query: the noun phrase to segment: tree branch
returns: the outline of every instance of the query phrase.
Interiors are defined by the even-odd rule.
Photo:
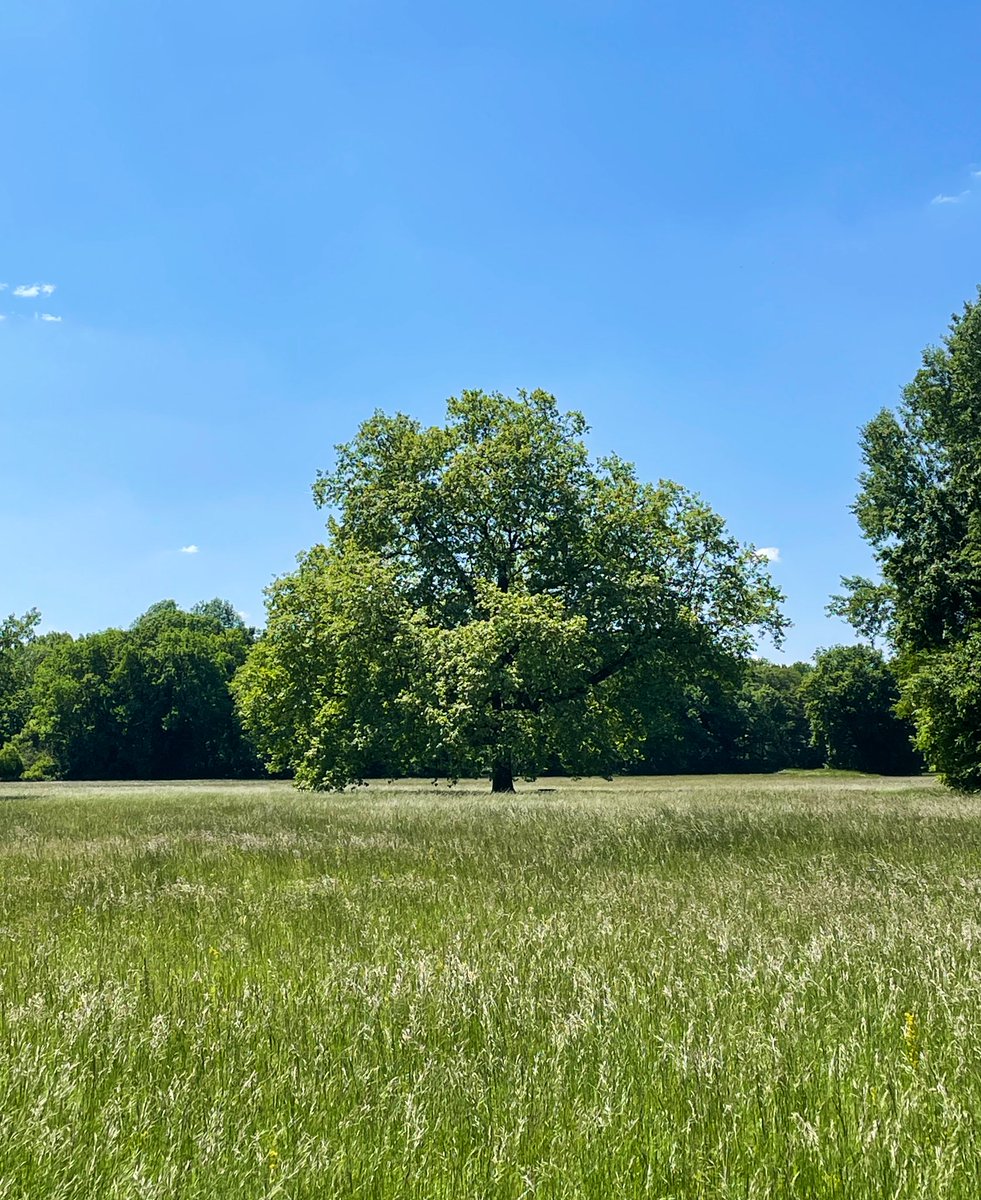
[[[410,519],[412,524],[420,535],[425,537],[431,546],[438,550],[452,567],[461,586],[471,601],[476,601],[476,592],[472,582],[452,551],[437,537],[421,517],[415,516]]]

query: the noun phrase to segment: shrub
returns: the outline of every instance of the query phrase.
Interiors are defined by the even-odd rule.
[[[18,750],[12,743],[8,742],[0,748],[0,781],[12,781],[20,779],[23,773],[24,764]]]
[[[49,754],[42,751],[24,771],[22,777],[23,781],[41,781],[53,779],[57,779],[59,775],[57,764]]]

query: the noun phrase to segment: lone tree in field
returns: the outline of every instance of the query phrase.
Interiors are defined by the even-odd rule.
[[[749,651],[759,630],[781,637],[780,598],[756,552],[728,537],[723,521],[700,500],[674,483],[642,484],[631,465],[613,457],[591,463],[582,439],[588,427],[580,413],[561,413],[551,394],[522,392],[515,398],[469,390],[448,402],[446,425],[425,428],[405,415],[374,414],[338,452],[337,467],[314,482],[316,503],[331,510],[327,542],[301,556],[298,568],[268,589],[268,628],[234,683],[244,721],[274,769],[292,771],[301,786],[335,788],[373,774],[489,775],[494,791],[512,791],[514,778],[551,768],[608,774],[635,759],[658,718],[659,700],[677,678],[707,673]]]

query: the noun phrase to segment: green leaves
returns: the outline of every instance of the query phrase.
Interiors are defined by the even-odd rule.
[[[874,649],[877,640],[889,637],[894,618],[895,594],[891,585],[878,583],[861,576],[841,577],[844,593],[833,595],[825,610],[829,616],[836,616],[846,620]]]
[[[815,668],[804,678],[800,689],[815,744],[821,749],[826,765],[836,768],[886,774],[917,774],[923,765],[912,749],[913,727],[896,712],[899,695],[898,679],[879,652],[863,645],[833,647],[817,654]]]
[[[924,351],[921,369],[904,391],[898,414],[882,411],[863,429],[862,443],[865,465],[855,512],[883,572],[889,632],[903,663],[903,708],[916,722],[918,744],[947,781],[961,788],[981,789],[981,741],[973,679],[977,666],[977,634],[981,624],[981,301],[965,305],[963,313],[954,316],[943,344]],[[874,618],[874,593],[859,579],[850,599],[835,597],[841,611],[867,623]]]
[[[420,648],[420,629],[401,589],[397,569],[376,555],[349,547],[343,552],[318,545],[300,559],[298,571],[275,582],[269,590],[267,630],[233,683],[240,712],[262,753],[275,770],[293,771],[300,785],[333,787],[389,770],[396,760],[413,763],[423,744],[415,733],[418,705],[413,689]]]
[[[28,689],[31,671],[30,647],[35,637],[35,631],[40,619],[40,613],[35,609],[31,609],[21,617],[11,614],[0,622],[0,745],[20,731],[26,721],[29,709]]]
[[[919,650],[938,648],[961,637],[981,616],[981,366],[981,306],[976,302],[954,319],[943,345],[924,351],[922,368],[906,388],[898,414],[883,410],[863,429],[862,446],[866,469],[860,477],[861,491],[854,507],[860,526],[874,548],[886,582],[895,590],[895,638],[901,648]]]
[[[425,717],[434,739],[433,748],[448,774],[488,772],[503,752],[518,774],[534,774],[556,747],[555,725],[561,714],[568,714],[586,693],[585,680],[602,665],[599,654],[589,637],[584,616],[569,614],[560,598],[505,592],[485,580],[477,582],[478,601],[486,615],[449,630],[422,626],[422,660],[425,665],[420,689]]]
[[[647,734],[651,680],[667,671],[683,674],[710,669],[720,654],[744,654],[759,630],[781,637],[780,596],[752,548],[738,546],[713,510],[676,484],[641,484],[630,465],[614,457],[592,463],[582,439],[587,427],[580,413],[561,413],[553,396],[541,391],[508,396],[470,391],[448,401],[446,425],[427,429],[405,415],[374,414],[313,485],[317,505],[330,508],[328,544],[301,557],[299,569],[270,588],[268,630],[235,684],[241,712],[269,761],[311,787],[335,787],[380,770],[533,774],[550,764],[577,771],[614,769],[638,754]]]
[[[63,635],[43,645],[31,686],[32,709],[28,732],[37,750],[49,755],[62,775],[69,778],[179,778],[255,774],[259,765],[237,722],[228,682],[245,659],[254,634],[232,620],[227,602],[211,601],[188,614],[170,600],[152,606],[129,630],[110,629],[75,639]]]
[[[953,788],[967,792],[981,791],[981,671],[981,631],[973,633],[950,649],[920,656],[906,679],[903,691],[902,711],[915,717],[917,729],[916,743],[930,765],[938,769],[943,782]]]

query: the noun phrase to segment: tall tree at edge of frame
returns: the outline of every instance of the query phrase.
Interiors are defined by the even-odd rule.
[[[981,791],[981,298],[954,315],[944,342],[923,352],[921,368],[905,390],[897,413],[883,408],[862,430],[862,445],[865,469],[860,478],[861,490],[854,507],[863,532],[873,548],[893,603],[889,635],[896,649],[902,684],[901,710],[914,718],[919,748],[950,786],[967,791]]]

